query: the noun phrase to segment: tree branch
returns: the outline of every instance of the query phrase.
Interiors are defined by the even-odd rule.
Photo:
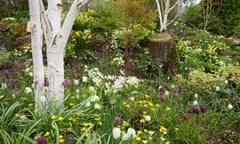
[[[63,49],[64,48],[67,42],[75,20],[77,17],[79,13],[81,8],[87,3],[90,1],[88,0],[74,0],[73,4],[72,4],[68,13],[65,19],[61,29],[57,37],[56,41],[61,41],[61,44],[63,45]]]

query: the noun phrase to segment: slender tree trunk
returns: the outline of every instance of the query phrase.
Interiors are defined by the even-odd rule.
[[[61,20],[62,8],[62,4],[61,0],[48,0],[48,5],[47,16],[51,26],[52,31],[51,31],[50,35],[51,43],[47,44],[47,50],[48,70],[49,89],[48,102],[51,103],[51,106],[55,106],[53,103],[57,103],[56,107],[58,107],[63,104],[64,94],[64,88],[62,84],[64,80],[64,46],[59,45],[59,44],[56,40],[59,33],[61,29]]]
[[[40,5],[39,0],[29,0],[30,16],[30,21],[28,24],[27,32],[31,32],[31,36],[32,54],[33,62],[34,76],[33,80],[34,86],[35,104],[35,108],[40,110],[41,109],[42,109],[45,102],[43,97],[45,97],[44,94],[44,69],[43,65],[42,46],[42,32],[40,18]]]

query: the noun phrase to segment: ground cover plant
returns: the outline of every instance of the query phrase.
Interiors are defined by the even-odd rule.
[[[134,21],[133,26],[129,20],[126,26],[126,16],[108,11],[119,10],[113,0],[107,7],[100,4],[94,9],[89,9],[85,12],[80,13],[75,24],[67,47],[65,61],[65,80],[62,84],[65,90],[64,108],[57,111],[39,111],[34,105],[33,80],[33,70],[30,47],[16,50],[11,49],[0,51],[0,144],[96,144],[167,144],[172,143],[181,144],[200,144],[205,143],[210,144],[219,143],[223,144],[234,143],[240,143],[240,72],[239,63],[237,59],[239,46],[232,46],[227,44],[224,37],[215,35],[203,30],[190,28],[180,22],[175,22],[168,26],[168,30],[175,35],[177,43],[176,47],[179,53],[181,63],[178,69],[171,74],[165,75],[161,72],[162,64],[151,57],[146,41],[154,32],[156,26],[153,21],[144,27],[142,22]],[[132,35],[127,35],[135,40],[132,44],[126,45],[126,27]],[[124,50],[126,46],[131,46],[131,55]],[[48,83],[46,79],[43,89],[48,90]],[[45,102],[46,96],[41,96],[38,100]],[[9,35],[10,30],[0,36]],[[226,55],[225,51],[232,52]],[[43,64],[46,68],[46,60]]]

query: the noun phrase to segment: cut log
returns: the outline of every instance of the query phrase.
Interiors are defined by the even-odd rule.
[[[161,62],[163,65],[163,69],[164,74],[170,73],[173,74],[175,73],[180,63],[180,61],[178,53],[175,47],[176,46],[176,42],[175,41],[169,33],[165,32],[163,33],[157,33],[150,38],[149,41],[149,48],[151,56],[156,60]]]

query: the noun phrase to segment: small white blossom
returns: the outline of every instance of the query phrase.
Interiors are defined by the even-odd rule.
[[[76,89],[76,93],[80,93],[80,89]]]
[[[89,77],[83,76],[82,79],[83,82],[87,82],[88,78]]]
[[[94,92],[95,90],[96,89],[92,86],[90,86],[89,89],[90,92]]]
[[[130,97],[130,100],[133,101],[136,99],[134,97]]]
[[[1,85],[1,89],[6,89],[7,88],[7,84],[6,83],[2,83]]]
[[[141,141],[145,144],[149,142],[146,140]]]
[[[175,89],[175,85],[171,85],[172,90],[174,87]]]
[[[145,118],[146,121],[150,121],[151,120],[151,116],[150,115],[146,115]]]
[[[149,131],[148,133],[151,135],[155,134],[154,133],[154,131]]]
[[[196,93],[195,92],[194,96],[197,100],[198,97],[198,94]]]
[[[216,91],[220,91],[220,87],[218,85],[216,88]]]
[[[31,72],[29,72],[29,76],[33,77],[31,76],[33,76],[33,73]]]
[[[128,140],[130,136],[126,133],[122,136],[122,141],[124,141]]]
[[[233,105],[232,104],[228,104],[228,109],[233,109]]]
[[[198,101],[196,99],[194,102],[193,100],[193,105],[197,105],[198,103]]]
[[[168,96],[169,95],[169,91],[166,90],[165,92],[165,96]]]
[[[116,139],[120,138],[121,134],[121,132],[120,128],[114,127],[112,132],[113,134],[113,138]]]
[[[85,107],[90,107],[91,105],[90,101],[88,101],[85,105]]]
[[[79,80],[75,79],[74,80],[74,85],[79,85]]]
[[[100,110],[102,108],[100,104],[96,103],[94,106],[94,109]]]
[[[228,80],[225,80],[224,83],[227,84],[228,84]]]
[[[46,97],[45,96],[41,96],[40,95],[39,100],[41,103],[45,103],[46,101]]]
[[[99,96],[95,95],[91,97],[90,98],[91,103],[92,102],[99,101],[100,100]]]
[[[21,115],[20,118],[21,120],[25,120],[28,119],[25,115]]]
[[[129,136],[130,137],[136,138],[134,137],[136,137],[136,133],[135,129],[131,128],[128,128],[127,133]]]
[[[30,87],[26,87],[24,91],[26,94],[32,93],[32,89]]]

